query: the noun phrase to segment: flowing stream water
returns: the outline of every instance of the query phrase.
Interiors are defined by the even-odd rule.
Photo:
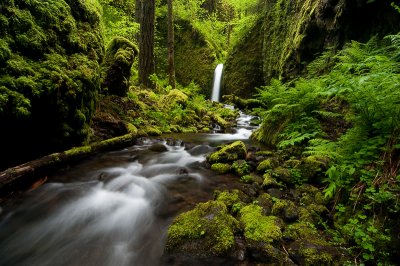
[[[217,175],[204,167],[205,156],[217,145],[239,139],[247,141],[254,127],[248,126],[252,117],[241,113],[235,133],[229,134],[185,134],[163,139],[139,139],[134,146],[118,151],[101,154],[48,177],[48,182],[35,190],[27,192],[3,204],[0,215],[0,265],[26,266],[65,265],[169,265],[161,260],[165,244],[167,229],[173,218],[181,212],[191,209],[196,203],[212,199],[214,189],[234,188],[238,186],[237,178],[229,175]]]

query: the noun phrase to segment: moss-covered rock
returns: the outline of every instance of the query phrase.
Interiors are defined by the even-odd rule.
[[[262,185],[263,189],[275,188],[279,188],[283,187],[282,185],[277,182],[275,178],[272,177],[271,173],[267,173],[263,175],[263,181]]]
[[[257,172],[262,173],[264,173],[272,169],[276,166],[276,163],[274,159],[270,158],[268,158],[259,163],[259,165],[257,167]]]
[[[298,214],[298,210],[296,206],[293,201],[280,199],[275,202],[273,207],[272,210],[272,214],[276,216],[280,217],[286,221],[287,222],[293,222],[297,220],[299,216]]]
[[[264,215],[271,215],[272,211],[272,206],[273,208],[274,203],[273,199],[270,194],[266,193],[264,193],[260,195],[256,200],[257,205],[261,206],[263,210],[262,213]]]
[[[173,253],[183,253],[197,257],[203,257],[228,254],[231,251],[235,243],[234,234],[238,227],[238,222],[233,217],[229,215],[226,205],[221,201],[211,201],[198,204],[195,209],[179,215],[173,222],[168,231],[168,235],[166,247],[168,252]]]
[[[231,192],[227,191],[225,191],[221,192],[217,191],[215,197],[217,201],[220,201],[224,203],[228,208],[229,209],[231,209],[233,205],[240,203],[241,201],[239,194],[240,193],[239,190],[232,190]]]
[[[210,154],[207,158],[208,162],[213,163],[227,163],[246,158],[247,150],[246,145],[241,141],[235,141],[234,143],[228,144],[224,146],[219,150],[215,152]]]
[[[272,243],[279,240],[282,236],[282,223],[277,217],[273,216],[264,216],[262,213],[262,207],[252,204],[244,207],[239,211],[240,217],[240,221],[242,224],[246,240],[259,242],[260,241],[266,243]]]
[[[234,48],[227,58],[223,82],[224,86],[223,90],[225,94],[231,94],[240,96],[244,98],[250,98],[256,92],[254,88],[264,85],[263,72],[263,26],[263,20],[259,19],[249,31]]]
[[[234,161],[231,168],[237,175],[241,177],[242,176],[249,174],[251,169],[249,164],[244,160],[236,160],[238,161]]]
[[[10,162],[16,163],[20,160],[24,160],[60,149],[83,143],[87,139],[92,115],[95,108],[96,96],[100,86],[100,70],[99,65],[104,55],[101,15],[101,7],[97,1],[87,0],[72,1],[68,0],[52,1],[30,1],[17,0],[13,1],[1,1],[0,6],[1,13],[0,24],[5,25],[0,31],[0,86],[1,90],[0,113],[1,127],[8,129],[0,132],[0,143],[3,153],[7,154],[7,159],[3,160],[0,164],[6,165]],[[23,149],[24,153],[19,152]]]
[[[215,163],[211,165],[211,169],[219,174],[223,174],[228,173],[231,169],[231,165],[226,163]]]
[[[138,50],[135,44],[128,40],[122,37],[115,37],[111,42],[106,50],[106,54],[104,62],[102,68],[103,68],[104,76],[102,83],[102,88],[103,92],[120,96],[124,96],[127,94],[129,87],[129,82],[131,74],[131,70],[134,60],[138,53]]]
[[[188,97],[185,93],[177,89],[172,89],[171,91],[161,99],[161,104],[165,107],[169,107],[178,104],[182,105],[184,107],[187,105]]]
[[[286,184],[291,185],[294,183],[294,179],[293,181],[292,176],[290,170],[286,168],[282,167],[278,167],[274,169],[272,173],[277,179],[278,180],[283,182]]]
[[[298,264],[303,265],[341,265],[344,259],[334,246],[329,243],[320,232],[318,232],[312,224],[304,222],[299,222],[287,226],[283,234],[283,238],[287,241],[293,241],[288,246],[288,251]]]

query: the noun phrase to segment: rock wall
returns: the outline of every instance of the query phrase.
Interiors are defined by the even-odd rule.
[[[99,63],[102,59],[104,53],[101,16],[101,8],[97,1],[90,0],[60,0],[56,1],[22,0],[1,0],[0,5],[0,122],[2,130],[0,130],[0,145],[2,149],[2,159],[0,163],[1,168],[44,154],[82,143],[88,135],[91,117],[94,110],[96,97],[100,84],[100,76]]]
[[[249,97],[255,92],[254,84],[267,84],[273,78],[285,80],[294,78],[302,73],[306,65],[314,59],[323,51],[329,47],[336,49],[341,48],[345,42],[352,40],[365,41],[374,35],[383,36],[390,33],[396,33],[400,31],[400,15],[391,5],[391,0],[370,1],[364,0],[264,0],[264,13],[261,17],[263,21],[261,26],[262,34],[262,45],[247,36],[233,51],[226,63],[225,82],[225,94],[234,93]],[[235,77],[247,72],[250,67],[253,73],[263,73],[262,77],[258,75],[249,76],[250,81],[240,82],[230,82],[231,77]],[[247,58],[257,58],[262,57],[261,67],[258,62],[254,63]]]

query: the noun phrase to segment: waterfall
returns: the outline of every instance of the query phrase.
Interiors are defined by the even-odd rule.
[[[221,85],[222,76],[223,68],[223,64],[218,64],[215,70],[214,74],[213,87],[211,97],[211,101],[214,101],[219,102]]]

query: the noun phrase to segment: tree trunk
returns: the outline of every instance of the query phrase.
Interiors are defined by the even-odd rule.
[[[25,189],[29,187],[39,179],[42,179],[50,173],[71,162],[78,161],[95,154],[99,152],[103,152],[122,148],[133,144],[137,137],[137,134],[129,134],[91,144],[91,145],[74,148],[63,152],[51,154],[43,157],[6,170],[0,173],[0,199],[9,193],[14,188],[18,190]]]
[[[146,0],[142,2],[142,13],[140,17],[140,23],[139,62],[139,83],[144,86],[148,88],[154,88],[153,83],[149,80],[150,75],[155,72],[154,49],[154,42],[155,20],[155,0]]]
[[[135,22],[139,24],[140,26],[141,20],[142,10],[142,6],[143,0],[135,0]],[[139,32],[135,34],[135,39],[136,37],[137,44],[140,44],[140,32]]]
[[[173,88],[171,89],[175,89],[176,85],[175,84],[175,73],[174,52],[174,29],[173,8],[173,0],[168,0],[168,65],[169,81],[169,85]]]

